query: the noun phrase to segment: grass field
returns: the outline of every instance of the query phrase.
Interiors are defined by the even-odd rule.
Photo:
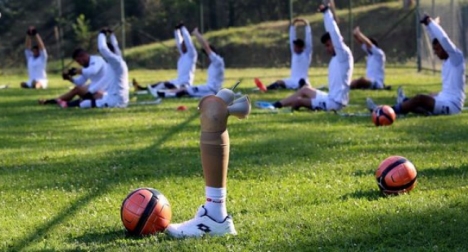
[[[176,240],[163,234],[139,239],[125,237],[119,214],[121,202],[130,191],[139,187],[154,187],[166,195],[173,207],[173,222],[179,222],[191,218],[199,205],[204,202],[204,190],[198,146],[199,128],[196,99],[164,100],[161,105],[131,106],[126,109],[85,110],[38,106],[35,100],[63,93],[69,87],[56,76],[51,76],[51,88],[47,90],[22,90],[16,87],[23,76],[2,76],[2,84],[10,83],[12,87],[0,91],[0,251],[287,251],[359,251],[467,251],[468,191],[467,185],[468,159],[466,148],[468,118],[466,114],[447,117],[420,117],[412,115],[398,119],[391,127],[374,127],[369,117],[346,117],[322,112],[268,113],[254,109],[247,120],[230,119],[231,153],[228,187],[228,210],[233,217],[239,236]],[[418,185],[410,194],[393,197],[380,197],[373,174],[381,161],[391,155],[404,155],[418,167]],[[266,83],[288,75],[288,69],[228,69],[225,86],[229,87],[239,78],[245,79],[239,90],[251,94],[252,100],[276,100],[290,93],[285,91],[260,94],[252,92],[252,77],[261,77]],[[387,70],[387,85],[404,85],[407,95],[440,90],[440,75],[428,73],[418,74],[414,69],[393,67]],[[370,96],[380,103],[394,103],[394,91],[351,91],[351,104],[344,112],[364,112],[364,98]],[[144,83],[173,77],[175,71],[134,71],[129,74]],[[316,87],[326,82],[326,69],[311,69],[311,80]],[[206,73],[198,71],[197,81],[202,82]],[[175,111],[180,104],[190,108],[183,112]],[[358,67],[355,76],[362,74],[364,70]],[[147,95],[138,100],[150,100]]]

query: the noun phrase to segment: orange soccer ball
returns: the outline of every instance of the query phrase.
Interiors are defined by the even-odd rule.
[[[377,126],[387,126],[392,124],[396,119],[396,115],[394,111],[391,107],[387,105],[383,105],[378,107],[373,110],[372,115],[372,119],[373,123]]]
[[[411,191],[416,185],[417,173],[415,166],[407,159],[403,157],[399,156],[390,156],[381,163],[375,173],[376,178],[378,186],[383,193],[387,195],[394,195]]]
[[[155,189],[149,188],[139,188],[130,193],[123,202],[121,208],[121,219],[129,235],[148,235],[164,231],[169,224],[172,216],[172,212],[168,201],[165,196]]]

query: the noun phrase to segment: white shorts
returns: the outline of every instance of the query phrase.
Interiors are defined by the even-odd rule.
[[[99,108],[123,108],[127,107],[128,103],[123,102],[123,98],[115,95],[110,95],[104,94],[103,98],[101,99],[96,100],[96,107]],[[92,104],[91,100],[83,100],[80,104],[80,108],[91,108]]]
[[[195,86],[187,87],[186,89],[190,96],[195,97],[203,97],[209,95],[214,95],[218,92],[213,91],[208,85],[197,85],[199,86]]]
[[[299,87],[299,83],[300,79],[305,79],[305,80],[308,84],[308,78],[289,78],[287,79],[283,79],[282,81],[284,82],[287,89],[298,89]]]
[[[461,112],[461,108],[460,108],[453,103],[453,102],[441,99],[442,98],[434,97],[435,101],[435,103],[433,113],[435,115],[449,115],[458,114]]]
[[[36,80],[36,82],[40,82],[42,84],[42,88],[44,89],[47,88],[48,84],[48,80],[46,79],[38,79],[40,80]],[[26,85],[30,88],[34,87],[32,86],[33,80],[28,80],[26,83]]]
[[[342,109],[342,105],[332,100],[327,93],[320,90],[316,90],[316,97],[312,99],[311,100],[311,108],[314,110],[332,111],[333,110],[337,111]]]

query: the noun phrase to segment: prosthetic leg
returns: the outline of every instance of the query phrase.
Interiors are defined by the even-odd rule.
[[[175,237],[197,237],[205,235],[211,235],[216,236],[230,234],[237,234],[231,217],[227,215],[225,204],[230,142],[227,127],[227,122],[229,115],[233,115],[241,119],[245,118],[250,112],[251,108],[250,101],[246,95],[236,100],[233,91],[224,88],[215,95],[207,96],[202,99],[199,104],[201,127],[200,147],[201,153],[201,158],[205,182],[207,199],[205,205],[200,207],[194,219],[188,221],[180,224],[172,224],[168,226],[167,233]]]

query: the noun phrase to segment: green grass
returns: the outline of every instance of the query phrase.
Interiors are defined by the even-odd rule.
[[[168,100],[157,106],[131,106],[127,109],[84,110],[37,106],[36,99],[61,94],[69,88],[56,76],[51,76],[51,88],[47,90],[20,90],[17,83],[25,76],[5,76],[1,82],[12,84],[12,88],[0,91],[0,251],[294,251],[378,250],[393,251],[467,251],[468,202],[466,141],[468,117],[464,114],[448,117],[421,117],[412,115],[398,119],[391,127],[374,127],[369,117],[343,117],[325,112],[268,113],[254,109],[247,120],[230,119],[231,153],[228,187],[228,210],[233,216],[239,236],[176,240],[163,234],[139,239],[125,237],[119,214],[121,202],[131,190],[140,187],[155,187],[166,195],[173,207],[173,222],[190,219],[204,199],[204,189],[199,154],[199,120],[194,99]],[[389,155],[403,155],[415,164],[419,172],[418,185],[410,194],[393,197],[380,197],[373,174],[379,163]],[[252,100],[276,100],[291,93],[287,91],[258,94],[251,91],[253,77],[261,77],[266,83],[288,75],[289,69],[228,69],[225,86],[230,86],[239,78],[245,78],[240,90],[251,95]],[[418,74],[413,68],[394,67],[387,70],[387,85],[404,85],[407,95],[440,90],[440,76],[428,73]],[[370,96],[380,103],[393,103],[396,91],[351,91],[351,104],[344,112],[365,111],[364,98]],[[135,71],[130,74],[145,83],[173,77],[175,71]],[[317,86],[326,82],[326,69],[314,68],[310,70],[312,83]],[[184,112],[177,112],[176,107],[183,104],[190,108]],[[197,82],[202,82],[205,74],[199,71]],[[363,68],[356,68],[355,78],[363,73]],[[137,99],[151,99],[145,95]]]

